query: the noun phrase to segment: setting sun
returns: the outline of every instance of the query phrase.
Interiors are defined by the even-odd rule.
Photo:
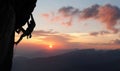
[[[50,43],[49,48],[53,48],[53,45],[51,44]]]

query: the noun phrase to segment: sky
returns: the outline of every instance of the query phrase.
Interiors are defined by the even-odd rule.
[[[16,46],[14,47],[23,48],[28,48],[26,47],[33,49],[47,49],[51,48],[56,49],[72,49],[76,48],[83,49],[88,49],[92,48],[97,49],[116,49],[120,48],[120,1],[118,0],[75,0],[53,0],[55,1],[49,0],[38,0],[37,3],[36,7],[33,13],[36,24],[36,26],[34,31],[32,34],[33,37],[30,39],[26,39],[26,37]],[[20,35],[16,34],[16,41],[19,39]]]

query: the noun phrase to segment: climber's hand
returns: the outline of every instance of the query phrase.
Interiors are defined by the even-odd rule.
[[[31,33],[30,35],[27,35],[27,39],[31,38],[32,37]]]

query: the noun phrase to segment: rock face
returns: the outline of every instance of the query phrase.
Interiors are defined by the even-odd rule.
[[[0,5],[0,71],[11,71],[12,62],[13,54],[14,41],[14,37],[16,29],[17,29],[23,26],[29,19],[30,15],[34,9],[35,5],[37,0],[1,0],[0,3],[1,7]]]

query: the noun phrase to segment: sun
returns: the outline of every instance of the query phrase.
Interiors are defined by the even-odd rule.
[[[52,49],[53,47],[52,43],[51,45],[50,43],[49,48]]]

